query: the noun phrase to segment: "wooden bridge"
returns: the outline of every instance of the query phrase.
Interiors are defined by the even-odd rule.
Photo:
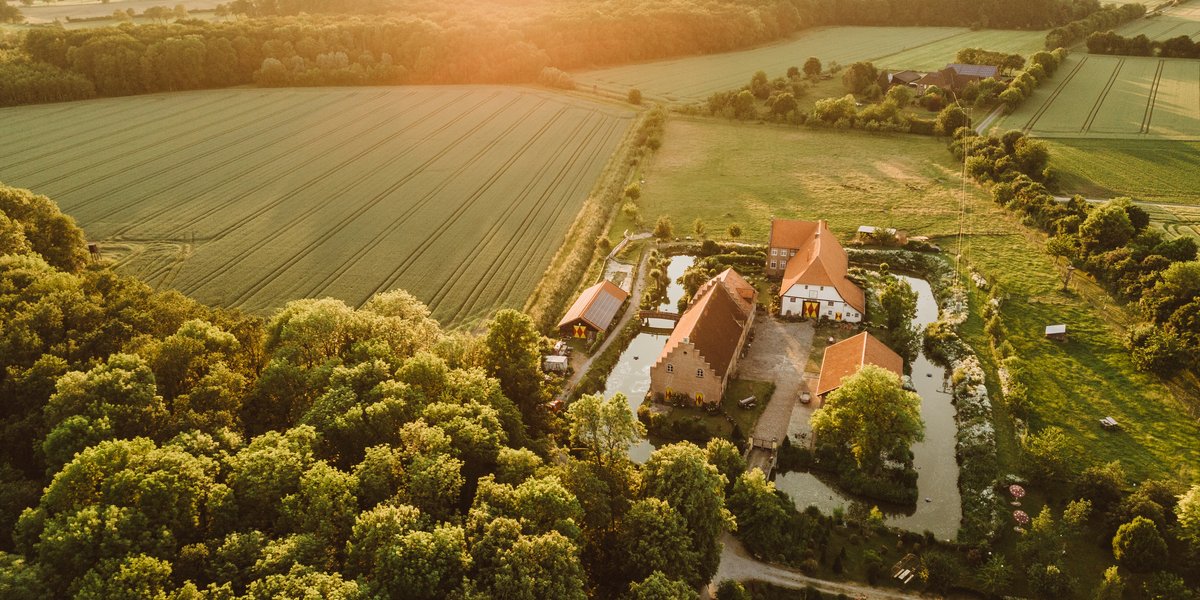
[[[746,453],[746,458],[747,470],[752,469],[757,467],[769,478],[777,465],[778,445],[777,439],[773,438],[769,440],[755,437],[750,440],[750,445]]]
[[[640,310],[638,314],[640,319],[644,320],[649,319],[664,319],[677,322],[680,318],[680,314],[675,312],[652,310]]]

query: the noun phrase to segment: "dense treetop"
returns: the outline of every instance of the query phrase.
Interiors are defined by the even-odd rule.
[[[721,531],[735,523],[723,504],[738,455],[721,444],[668,446],[655,453],[644,470],[632,465],[625,452],[642,431],[623,397],[585,399],[565,417],[548,413],[537,359],[545,343],[527,316],[511,310],[498,312],[484,335],[444,332],[422,304],[401,290],[378,294],[357,310],[331,298],[292,301],[267,321],[200,305],[173,292],[160,292],[87,260],[82,231],[47,198],[0,186],[0,448],[0,596],[7,598],[269,598],[315,594],[331,598],[577,598],[690,590],[713,577],[719,556]]]

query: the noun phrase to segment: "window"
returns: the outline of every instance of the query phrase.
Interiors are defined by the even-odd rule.
[[[834,301],[830,300],[828,301],[827,302],[827,306],[831,307],[834,305]]]
[[[775,269],[777,268],[777,265],[776,261],[771,261],[770,264],[770,268]]]
[[[790,254],[791,256],[795,256],[796,255],[796,251],[794,250],[792,250]]]
[[[702,378],[704,374],[704,373],[703,369],[697,369],[696,373],[696,377],[698,378]]]
[[[778,249],[774,248],[772,248],[771,251],[771,255],[773,256],[777,256],[778,254]]]
[[[673,373],[673,364],[668,363],[666,366],[666,371],[669,373]]]

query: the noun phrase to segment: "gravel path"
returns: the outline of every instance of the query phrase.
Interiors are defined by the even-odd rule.
[[[740,581],[757,580],[792,589],[801,589],[811,586],[829,594],[844,594],[852,598],[888,600],[929,600],[937,597],[904,592],[905,591],[881,588],[850,582],[837,582],[814,578],[790,569],[756,560],[749,553],[732,535],[726,533],[722,538],[723,547],[720,564],[716,575],[709,587],[703,591],[702,598],[714,598],[716,584],[729,578]]]
[[[775,391],[756,424],[753,434],[757,438],[769,440],[773,438],[781,441],[788,435],[794,409],[798,406],[797,399],[802,391],[806,390],[804,372],[811,351],[814,329],[811,322],[794,323],[786,322],[764,315],[757,320],[753,331],[754,339],[746,356],[739,364],[739,378],[775,382]]]

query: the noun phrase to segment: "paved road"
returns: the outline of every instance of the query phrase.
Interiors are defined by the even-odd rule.
[[[702,598],[712,598],[717,583],[727,579],[732,579],[740,581],[757,580],[792,589],[802,589],[810,586],[831,594],[845,594],[850,597],[884,600],[929,600],[938,596],[924,595],[891,589],[879,588],[859,583],[830,581],[811,577],[790,569],[756,560],[749,553],[731,534],[726,533],[722,539],[723,547],[720,564],[712,585],[702,594]]]
[[[619,337],[618,333],[624,329],[631,319],[636,317],[644,287],[644,278],[649,252],[645,252],[642,257],[627,307],[615,327],[610,330],[611,333],[607,336],[595,353],[590,356],[580,366],[576,367],[574,374],[568,379],[557,398],[566,400],[570,396],[590,367],[594,359],[602,354]]]

